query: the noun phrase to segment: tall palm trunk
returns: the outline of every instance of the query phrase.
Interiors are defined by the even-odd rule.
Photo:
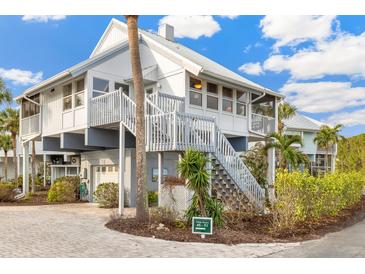
[[[4,151],[4,173],[5,181],[9,180],[8,179],[8,156],[7,151]]]
[[[17,146],[16,137],[16,133],[13,133],[11,134],[12,138],[13,152],[13,157],[14,173],[14,179],[17,180],[18,178],[18,170],[17,165],[18,167],[17,154]]]
[[[144,90],[139,48],[138,20],[138,16],[134,15],[125,16],[127,20],[129,45],[132,71],[136,105],[136,177],[137,181],[136,214],[136,219],[143,221],[148,219],[147,199],[145,169],[146,165],[145,160],[146,156],[145,147],[145,133],[144,94]]]
[[[36,183],[35,184],[36,176],[36,168],[35,163],[36,159],[35,148],[35,142],[36,141],[32,140],[32,164],[31,162],[32,166],[31,172],[32,180],[32,187],[31,192],[34,193],[35,193]]]

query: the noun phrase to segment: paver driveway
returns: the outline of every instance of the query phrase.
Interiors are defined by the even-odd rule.
[[[93,204],[73,204],[71,205],[34,206],[0,207],[0,257],[7,257],[202,257],[255,257],[268,255],[289,248],[295,244],[269,244],[265,245],[247,244],[234,246],[193,243],[184,243],[172,242],[155,239],[132,236],[107,229],[104,225],[111,214],[110,210],[96,208]]]
[[[340,232],[330,234],[319,240],[301,243],[283,244],[244,244],[233,246],[216,244],[186,243],[172,242],[155,239],[132,236],[107,229],[104,225],[113,211],[98,208],[92,204],[72,204],[70,205],[36,206],[0,207],[0,257],[204,257],[348,257],[365,257],[365,220]],[[128,214],[134,214],[129,209]]]

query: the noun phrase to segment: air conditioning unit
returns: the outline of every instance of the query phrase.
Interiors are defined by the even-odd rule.
[[[71,164],[74,165],[78,165],[79,167],[80,163],[80,157],[78,156],[71,156],[70,159]]]

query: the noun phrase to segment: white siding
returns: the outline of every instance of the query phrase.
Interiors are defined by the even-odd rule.
[[[98,54],[114,46],[118,43],[120,43],[127,40],[128,38],[127,34],[120,29],[114,26],[110,29],[110,30],[105,38],[101,43],[98,48],[94,53],[94,55]]]

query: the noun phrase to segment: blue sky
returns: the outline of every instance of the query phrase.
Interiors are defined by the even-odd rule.
[[[342,123],[346,125],[343,134],[347,136],[356,135],[365,131],[365,16],[216,16],[196,16],[191,18],[174,16],[140,16],[140,27],[152,31],[156,31],[160,22],[174,24],[177,41],[193,49],[251,80],[271,89],[285,94],[288,101],[296,105],[302,113],[316,119],[331,123]],[[0,75],[17,96],[26,88],[88,58],[112,17],[124,20],[123,16],[52,16],[48,17],[20,16],[0,16],[0,32],[4,38],[0,44]]]

